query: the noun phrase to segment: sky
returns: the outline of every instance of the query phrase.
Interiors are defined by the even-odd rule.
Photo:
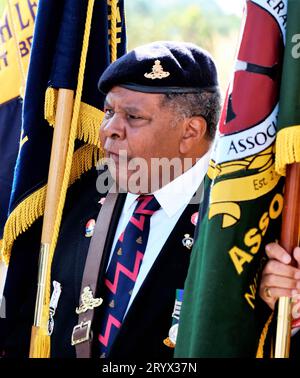
[[[240,16],[242,15],[243,8],[245,3],[245,0],[217,0],[217,2],[222,9],[226,12],[228,13],[232,13],[236,14]]]

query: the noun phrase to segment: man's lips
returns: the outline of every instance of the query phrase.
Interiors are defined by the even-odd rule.
[[[111,152],[113,151],[107,151],[106,153],[106,157],[111,159],[115,161],[113,162],[120,163],[118,162],[123,161],[127,162],[128,160],[128,156],[126,154]]]

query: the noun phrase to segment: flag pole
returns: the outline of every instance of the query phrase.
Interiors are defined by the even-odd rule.
[[[30,351],[29,355],[31,358],[35,357],[35,350],[36,340],[38,336],[40,327],[45,326],[42,322],[43,314],[43,308],[47,278],[47,275],[50,274],[48,264],[49,251],[52,238],[57,211],[64,175],[67,154],[73,107],[74,90],[66,89],[59,89],[58,94],[57,107],[49,170],[47,188],[44,217],[42,230],[38,277],[38,286],[36,300],[34,322],[32,328],[30,346]]]
[[[294,163],[287,166],[285,186],[284,201],[280,242],[280,245],[290,254],[292,254],[294,248],[298,245],[299,241],[300,215],[300,163]],[[291,299],[287,297],[281,297],[279,300],[277,320],[276,340],[275,347],[275,358],[288,358],[290,349],[291,325]]]

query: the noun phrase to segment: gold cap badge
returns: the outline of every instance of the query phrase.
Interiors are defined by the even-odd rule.
[[[164,71],[162,66],[160,60],[156,60],[153,66],[152,67],[152,72],[143,74],[146,78],[154,80],[155,79],[162,79],[167,77],[171,74],[168,72]]]

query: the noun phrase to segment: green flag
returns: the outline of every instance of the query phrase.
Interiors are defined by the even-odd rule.
[[[297,0],[289,0],[288,5],[288,19],[286,37],[286,47],[284,57],[284,62],[282,76],[282,82],[280,94],[278,128],[276,144],[276,170],[281,174],[285,175],[285,168],[286,164],[291,164],[296,162],[300,162],[300,22],[300,2]]]
[[[258,311],[265,309],[258,306],[257,291],[260,274],[266,260],[264,245],[278,238],[283,204],[283,181],[275,171],[275,144],[279,96],[287,16],[287,1],[281,1],[279,9],[274,2],[259,0],[248,0],[246,9],[242,35],[235,66],[235,71],[227,93],[209,168],[206,180],[205,199],[199,214],[199,234],[195,242],[185,288],[175,352],[175,357],[254,357],[264,341],[265,327],[270,312]]]

